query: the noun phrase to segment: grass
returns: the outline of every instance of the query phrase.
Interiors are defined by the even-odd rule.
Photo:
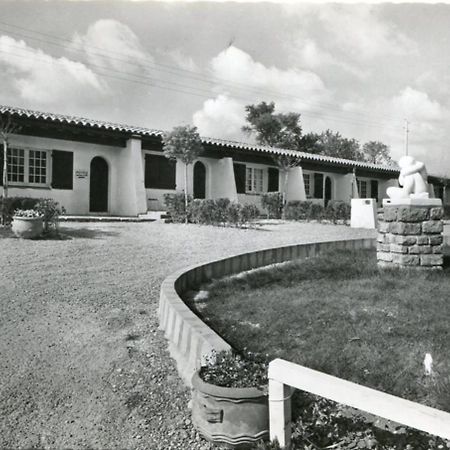
[[[374,251],[339,251],[308,259],[253,271],[246,274],[217,281],[208,286],[210,298],[191,302],[193,307],[213,329],[221,335],[237,350],[247,349],[283,358],[317,370],[415,401],[450,411],[450,356],[449,318],[450,267],[440,271],[378,270]],[[431,353],[434,361],[434,376],[424,376],[423,361],[426,353]]]

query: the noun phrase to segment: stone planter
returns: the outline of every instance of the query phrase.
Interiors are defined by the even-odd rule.
[[[12,229],[14,235],[20,238],[29,239],[33,239],[38,237],[42,235],[43,231],[43,219],[40,217],[23,217],[13,216]]]
[[[204,382],[196,371],[192,379],[193,392],[192,405],[192,418],[194,426],[204,438],[212,442],[237,449],[246,448],[262,439],[267,440],[269,436],[269,426],[268,395],[260,389],[254,388],[230,388],[217,386]]]

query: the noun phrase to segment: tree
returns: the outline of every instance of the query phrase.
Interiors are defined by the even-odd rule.
[[[351,139],[345,138],[337,132],[333,132],[329,129],[318,135],[318,139],[314,145],[317,153],[328,156],[359,161],[364,161],[364,156],[360,149],[360,143],[355,139]]]
[[[202,141],[196,127],[187,125],[183,126],[174,127],[172,131],[165,133],[163,137],[163,148],[164,154],[168,159],[175,160],[179,160],[185,164],[185,170],[184,175],[185,187],[184,191],[186,216],[185,222],[187,223],[188,219],[187,215],[188,205],[188,194],[187,190],[188,170],[188,165],[192,164],[195,160],[203,151]]]
[[[0,116],[0,137],[2,141],[3,147],[3,163],[2,172],[3,190],[2,195],[3,199],[2,206],[2,211],[1,220],[3,225],[5,222],[5,216],[4,212],[6,207],[5,200],[8,196],[8,177],[7,173],[8,161],[8,147],[9,139],[10,135],[18,131],[20,127],[14,122],[10,114],[4,116]]]
[[[249,134],[255,134],[255,138],[258,144],[274,147],[302,151],[308,151],[314,148],[314,144],[317,139],[316,135],[312,133],[303,136],[300,121],[300,114],[291,112],[275,114],[275,106],[274,102],[267,103],[263,102],[256,105],[248,105],[245,107],[246,113],[246,120],[248,124],[242,127],[243,131]],[[298,158],[294,155],[280,155],[273,158],[277,165],[284,174],[283,201],[283,206],[286,201],[286,193],[290,169],[299,165],[301,154]]]
[[[249,134],[255,134],[256,142],[262,145],[266,145],[274,147],[298,150],[301,144],[302,130],[300,123],[300,114],[294,113],[282,113],[274,114],[275,106],[274,102],[267,103],[262,101],[259,105],[248,105],[245,107],[246,113],[246,120],[248,124],[242,127],[243,131]]]
[[[385,144],[381,142],[377,141],[369,141],[363,145],[362,150],[364,155],[365,161],[375,164],[382,164],[389,165],[393,163],[392,159],[390,155],[390,148]]]

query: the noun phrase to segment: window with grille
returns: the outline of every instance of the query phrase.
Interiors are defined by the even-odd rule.
[[[359,197],[362,198],[368,198],[367,185],[367,181],[361,180],[357,180],[358,189]]]
[[[28,178],[28,182],[34,184],[45,184],[47,176],[47,152],[38,150],[29,150],[29,160],[28,158],[29,165]]]
[[[8,182],[15,183],[23,183],[25,180],[25,150],[21,149],[13,148],[9,148],[7,151],[7,174]]]
[[[263,169],[254,168],[250,167],[246,167],[246,192],[253,193],[258,193],[263,192]]]
[[[34,185],[47,185],[47,179],[48,171],[47,167],[48,159],[48,152],[44,150],[37,150],[14,148],[8,148],[7,153],[8,162],[7,163],[7,174],[8,182],[13,185],[17,184]]]
[[[311,196],[310,181],[310,174],[303,174],[304,184],[305,189],[305,193],[307,197]]]

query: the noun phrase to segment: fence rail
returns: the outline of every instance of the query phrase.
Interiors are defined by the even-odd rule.
[[[277,439],[282,448],[289,448],[291,439],[291,404],[290,395],[291,387],[305,391],[404,425],[446,439],[450,439],[450,414],[445,412],[410,401],[316,371],[291,362],[280,359],[274,359],[269,365],[269,400],[270,434],[271,440]]]

